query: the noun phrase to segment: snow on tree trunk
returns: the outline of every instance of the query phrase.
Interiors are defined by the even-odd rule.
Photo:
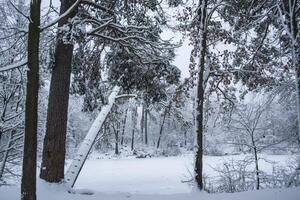
[[[69,167],[66,173],[65,178],[67,185],[71,188],[73,187],[81,170],[94,143],[100,131],[103,126],[106,119],[112,108],[115,101],[117,95],[120,89],[117,85],[113,90],[109,97],[109,101],[107,105],[103,106],[100,112],[90,128],[77,153],[77,154],[72,162]]]
[[[206,33],[207,4],[207,0],[201,0],[199,3],[198,17],[199,17],[198,22],[199,24],[200,50],[199,66],[198,73],[197,94],[196,95],[196,111],[195,116],[196,118],[195,125],[197,140],[197,149],[196,153],[195,172],[196,176],[195,178],[197,182],[199,190],[203,190],[203,179],[202,175],[203,169],[203,134],[204,130],[203,125],[203,115],[204,107],[203,109],[204,101],[204,83],[205,79],[204,74],[205,69],[206,43],[206,39],[207,31]]]

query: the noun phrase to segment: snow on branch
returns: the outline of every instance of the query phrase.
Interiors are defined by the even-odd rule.
[[[62,14],[57,18],[53,20],[53,21],[46,25],[42,27],[40,27],[41,32],[42,31],[54,25],[64,18],[68,16],[71,12],[75,10],[77,7],[82,1],[83,0],[77,0],[67,11]]]
[[[8,65],[4,67],[0,67],[0,72],[2,72],[12,70],[23,66],[27,64],[27,60],[22,60],[22,61]]]

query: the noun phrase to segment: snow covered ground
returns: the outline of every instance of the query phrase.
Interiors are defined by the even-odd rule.
[[[186,181],[192,179],[193,169],[193,154],[176,157],[147,158],[143,159],[127,158],[116,159],[118,158],[106,159],[95,159],[95,157],[87,161],[83,168],[82,172],[77,181],[74,188],[86,188],[107,193],[125,192],[143,194],[163,194],[186,193],[191,192],[192,188]],[[211,176],[216,176],[217,172],[212,168],[218,168],[226,161],[243,159],[244,155],[238,155],[234,156],[204,156],[204,174]],[[285,165],[292,158],[289,156],[266,156],[262,155],[260,156],[274,162],[278,165]],[[272,169],[272,164],[266,162],[261,160],[260,165],[261,171],[270,172]]]
[[[127,158],[95,159],[94,156],[86,162],[75,186],[75,190],[83,192],[93,191],[94,195],[72,194],[66,193],[66,188],[62,185],[49,185],[40,180],[38,182],[38,199],[47,200],[91,200],[95,199],[112,200],[123,200],[127,199],[138,200],[194,200],[194,199],[215,200],[279,200],[283,199],[288,200],[300,200],[300,188],[278,189],[245,192],[230,194],[209,194],[204,192],[200,193],[193,189],[191,185],[185,181],[190,179],[190,172],[192,172],[193,160],[193,155],[187,155],[176,157],[147,158],[143,159]],[[223,160],[240,159],[242,156],[233,156],[217,157],[207,156],[204,158],[205,166],[205,174],[212,175],[216,173],[212,168],[222,165]],[[15,200],[19,199],[19,187],[0,187],[0,200]],[[289,160],[289,156],[266,156],[271,160],[283,165]],[[268,163],[262,161],[261,166],[264,171],[270,170],[272,166]]]

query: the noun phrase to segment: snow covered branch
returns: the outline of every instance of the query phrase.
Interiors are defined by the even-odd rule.
[[[23,66],[27,64],[27,60],[22,60],[22,61],[8,65],[4,67],[0,67],[0,72],[2,72],[12,70]]]

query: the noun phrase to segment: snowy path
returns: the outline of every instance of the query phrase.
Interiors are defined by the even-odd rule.
[[[39,180],[38,185],[38,199],[43,200],[123,200],[197,200],[201,199],[206,200],[300,200],[300,188],[296,188],[277,190],[271,190],[253,191],[230,194],[211,194],[195,192],[187,183],[183,183],[180,181],[189,179],[188,174],[188,169],[192,169],[192,163],[193,157],[192,155],[177,157],[141,159],[128,158],[114,159],[91,159],[87,161],[75,185],[76,189],[83,189],[80,191],[86,191],[90,190],[94,192],[94,195],[71,194],[67,193],[64,185],[49,185]],[[0,200],[20,200],[19,196],[20,188],[16,187],[0,187]],[[217,166],[221,164],[224,159],[239,158],[239,156],[228,156],[226,157],[205,157],[205,173],[212,174],[215,172],[208,166]],[[286,162],[287,156],[268,156],[269,159],[283,164]],[[267,170],[271,167],[266,164],[261,163],[263,168]]]

